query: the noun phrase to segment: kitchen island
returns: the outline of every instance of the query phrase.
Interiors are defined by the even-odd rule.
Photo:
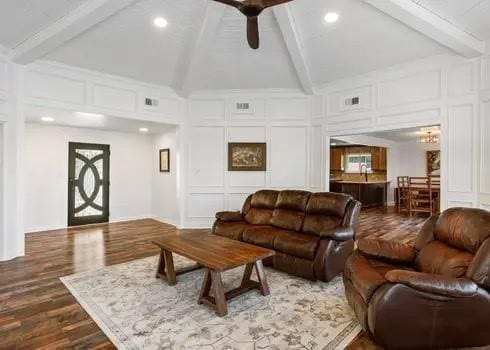
[[[349,194],[357,200],[361,202],[363,208],[369,208],[386,206],[387,202],[387,197],[390,181],[354,181],[338,180],[332,179],[330,182],[330,192]]]

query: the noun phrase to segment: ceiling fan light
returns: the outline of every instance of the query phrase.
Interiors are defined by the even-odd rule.
[[[324,20],[328,23],[333,23],[337,22],[339,18],[339,14],[335,12],[327,12],[324,18]]]
[[[168,25],[168,21],[164,18],[162,17],[158,17],[154,19],[154,25],[159,28],[164,28]]]

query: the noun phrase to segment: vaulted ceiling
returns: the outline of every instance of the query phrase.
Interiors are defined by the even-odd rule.
[[[245,34],[245,17],[233,8],[207,0],[5,0],[0,3],[0,44],[10,51],[13,59],[23,64],[39,59],[49,60],[172,87],[186,94],[196,90],[219,89],[263,89],[268,88],[303,89],[310,94],[314,88],[335,80],[434,55],[454,52],[470,57],[484,52],[484,41],[490,39],[490,0],[316,0],[298,0],[266,10],[259,19],[261,38],[260,50],[251,50],[247,44]],[[329,10],[340,14],[339,22],[327,24],[322,18]],[[166,18],[169,24],[165,29],[153,26],[153,19],[159,16]]]

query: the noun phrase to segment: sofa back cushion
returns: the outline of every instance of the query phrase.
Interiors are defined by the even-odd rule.
[[[276,203],[271,222],[272,226],[300,232],[303,225],[306,207],[310,196],[310,192],[293,190],[286,190],[280,192]]]
[[[352,200],[352,196],[335,193],[322,192],[320,193],[312,193],[306,208],[306,215],[304,220],[303,231],[311,234],[320,235],[321,231],[332,229],[336,227],[341,226],[344,220],[344,216],[348,205]]]
[[[473,254],[463,250],[457,249],[439,241],[435,240],[427,244],[418,254],[415,261],[415,266],[418,271],[433,274],[444,275],[442,276],[459,278],[464,276],[473,258]]]
[[[278,196],[279,192],[272,190],[261,190],[252,195],[249,205],[245,214],[245,219],[248,223],[256,225],[265,225],[270,224],[271,220]]]

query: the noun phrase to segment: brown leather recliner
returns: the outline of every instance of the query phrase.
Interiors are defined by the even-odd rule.
[[[344,281],[347,298],[364,329],[370,333],[378,344],[388,349],[423,349],[490,346],[490,212],[478,209],[460,208],[450,208],[440,215],[431,217],[424,225],[418,236],[414,247],[400,243],[371,239],[361,239],[358,243],[358,248],[349,258],[345,266]]]
[[[246,199],[241,212],[221,212],[216,214],[216,221],[213,226],[213,233],[219,235],[275,250],[276,254],[271,259],[264,261],[265,264],[298,276],[313,280],[328,281],[342,272],[348,255],[352,252],[354,245],[353,238],[359,222],[360,203],[354,200],[351,196],[333,193],[312,193],[304,191],[284,190],[286,191],[260,190]]]

